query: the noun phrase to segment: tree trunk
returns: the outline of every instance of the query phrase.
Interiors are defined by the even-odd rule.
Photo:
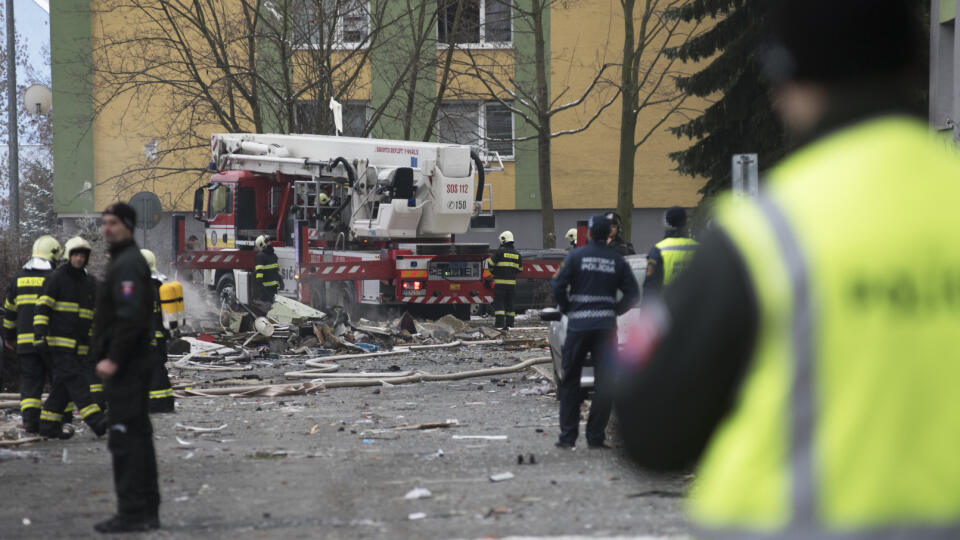
[[[618,172],[617,211],[621,218],[621,234],[628,243],[631,238],[636,145],[635,144],[637,117],[635,109],[638,105],[638,75],[636,71],[634,41],[633,0],[623,0],[625,39],[624,37],[623,58],[621,73],[622,105]]]
[[[537,86],[538,146],[538,171],[541,202],[542,230],[542,238],[543,248],[555,248],[556,242],[551,173],[551,139],[550,106],[548,80],[546,69],[546,59],[543,14],[545,7],[540,0],[532,0],[535,40],[535,55]]]

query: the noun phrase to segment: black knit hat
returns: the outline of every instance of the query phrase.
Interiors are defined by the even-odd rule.
[[[103,215],[113,215],[120,219],[131,232],[134,231],[137,219],[136,212],[133,207],[123,202],[118,202],[110,205],[103,211]]]
[[[762,58],[765,75],[775,83],[793,80],[832,83],[864,82],[897,79],[911,75],[916,69],[922,54],[926,53],[917,7],[921,3],[912,0],[776,0],[769,21],[769,44]]]
[[[685,227],[687,223],[687,214],[685,209],[681,207],[675,206],[668,209],[665,213],[664,218],[666,226],[676,229],[681,229]]]

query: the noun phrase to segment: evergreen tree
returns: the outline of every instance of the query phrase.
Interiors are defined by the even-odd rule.
[[[678,171],[685,175],[706,177],[707,181],[701,191],[707,198],[731,186],[731,155],[739,153],[758,153],[761,169],[773,164],[784,155],[785,145],[782,129],[769,103],[769,88],[762,76],[758,59],[764,41],[763,22],[776,0],[693,0],[669,11],[669,16],[688,22],[708,18],[720,18],[713,28],[696,36],[680,46],[668,50],[667,54],[685,61],[697,62],[717,55],[708,65],[691,76],[677,79],[678,87],[688,94],[703,98],[720,95],[700,116],[670,130],[679,138],[685,137],[696,141],[691,147],[668,155],[678,166]]]

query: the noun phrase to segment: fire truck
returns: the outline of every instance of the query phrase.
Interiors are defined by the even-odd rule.
[[[194,193],[194,218],[204,224],[203,243],[187,245],[185,216],[174,219],[174,243],[178,270],[202,275],[203,283],[220,294],[247,302],[254,269],[254,239],[267,234],[278,256],[282,283],[280,293],[316,307],[341,306],[355,316],[370,307],[399,307],[432,316],[450,313],[466,319],[474,306],[493,302],[493,286],[482,270],[491,247],[486,244],[456,242],[456,236],[472,229],[495,229],[491,195],[485,199],[485,168],[479,153],[466,145],[313,135],[241,134],[212,134],[211,143],[210,180]],[[521,278],[548,279],[557,271],[557,260],[528,261]]]

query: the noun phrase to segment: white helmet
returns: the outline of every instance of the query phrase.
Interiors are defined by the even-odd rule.
[[[68,259],[72,256],[73,252],[79,250],[86,250],[88,258],[92,250],[90,244],[83,237],[77,236],[69,239],[65,244],[63,258]]]
[[[577,228],[571,228],[566,232],[565,237],[570,243],[575,244],[577,241],[578,236],[578,232]]]
[[[45,260],[55,264],[59,258],[61,253],[61,245],[53,236],[45,235],[38,238],[33,244],[32,257]]]
[[[156,263],[156,259],[155,255],[151,250],[145,249],[140,249],[141,254],[147,263],[151,273],[157,273]]]
[[[512,232],[508,231],[505,231],[500,234],[499,239],[500,243],[503,244],[514,242],[514,236]]]
[[[268,238],[265,234],[260,236],[255,239],[255,246],[258,251],[262,251],[268,244]]]

